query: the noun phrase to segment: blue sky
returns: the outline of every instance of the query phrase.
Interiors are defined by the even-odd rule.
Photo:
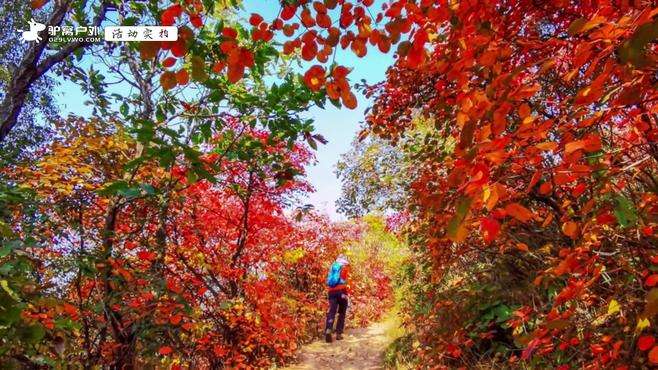
[[[364,111],[371,103],[358,93],[359,103],[357,109],[353,110],[335,108],[332,104],[327,104],[326,109],[314,108],[310,110],[309,114],[315,121],[316,132],[324,136],[329,142],[325,145],[320,145],[316,153],[317,164],[308,168],[308,179],[316,190],[305,199],[303,203],[313,204],[317,210],[328,213],[332,219],[344,219],[336,212],[335,202],[340,195],[340,183],[334,173],[334,168],[341,155],[349,150],[351,143],[359,129],[364,116]],[[384,79],[386,68],[391,65],[393,60],[391,55],[382,55],[376,48],[368,53],[365,58],[356,58],[350,50],[338,50],[336,61],[353,69],[349,76],[350,80],[354,83],[364,79],[371,84]],[[78,115],[86,116],[90,115],[90,109],[83,103],[87,99],[77,85],[62,80],[55,94],[63,114],[72,113]],[[279,6],[263,6],[264,0],[248,0],[243,4],[247,15],[255,9],[267,20],[273,19]]]

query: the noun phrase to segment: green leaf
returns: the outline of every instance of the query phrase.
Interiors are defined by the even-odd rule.
[[[463,222],[467,215],[471,204],[473,200],[469,197],[462,197],[458,202],[455,214],[450,221],[447,227],[447,235],[452,238],[456,237],[459,227]]]
[[[615,196],[615,204],[614,213],[620,225],[625,228],[636,224],[638,218],[635,207],[631,200],[622,195]]]
[[[16,304],[8,305],[5,304],[9,302],[5,302],[0,305],[0,324],[4,326],[5,325],[10,325],[20,320],[20,315],[22,311],[21,305]]]
[[[156,191],[154,187],[152,185],[148,184],[141,184],[140,186],[143,191],[148,195],[154,195]]]
[[[19,301],[20,297],[10,288],[7,280],[0,280],[0,287],[12,298],[17,301]]]
[[[22,332],[22,336],[25,341],[35,344],[41,342],[45,335],[45,330],[42,325],[38,324],[37,325],[33,325],[27,328]]]
[[[8,274],[12,269],[13,271],[14,265],[11,263],[4,263],[4,264],[0,266],[0,274],[4,275]]]
[[[120,113],[125,117],[127,117],[129,113],[129,108],[126,102],[124,102],[120,107]]]
[[[0,221],[0,236],[7,237],[11,235],[12,235],[12,231],[10,227],[6,225],[7,224],[2,221]]]
[[[9,245],[5,245],[1,247],[0,248],[0,258],[4,257],[10,254],[12,249],[13,248]]]
[[[141,195],[141,190],[137,187],[130,187],[132,188],[122,189],[118,191],[118,194],[130,199],[135,198]]]
[[[110,184],[103,188],[97,191],[101,195],[109,196],[107,195],[116,195],[125,190],[128,189],[128,185],[125,181],[121,180]]]
[[[71,330],[74,329],[78,329],[82,326],[80,324],[71,320],[71,319],[67,317],[65,318],[60,318],[55,320],[54,323],[56,328],[61,329]]]

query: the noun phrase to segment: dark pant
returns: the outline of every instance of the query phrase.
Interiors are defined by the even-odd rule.
[[[340,292],[331,292],[328,294],[329,306],[329,310],[327,314],[325,332],[328,333],[333,329],[334,319],[338,310],[338,318],[335,329],[336,333],[343,333],[345,322],[345,317],[348,304],[347,296],[344,292],[338,291]]]

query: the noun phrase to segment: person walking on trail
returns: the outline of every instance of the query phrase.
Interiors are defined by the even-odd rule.
[[[336,335],[336,340],[341,340],[345,324],[345,319],[348,303],[348,289],[347,282],[349,270],[349,262],[346,256],[341,254],[331,266],[328,273],[327,280],[329,308],[326,319],[325,334],[325,338],[326,342],[333,342],[332,334],[336,312],[338,316],[335,329]]]

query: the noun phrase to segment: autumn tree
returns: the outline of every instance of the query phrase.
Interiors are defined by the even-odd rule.
[[[368,119],[373,133],[395,142],[415,127],[414,116],[431,120],[437,140],[425,142],[412,188],[412,242],[421,255],[412,278],[418,283],[417,302],[426,302],[428,310],[415,310],[411,320],[432,323],[419,331],[417,353],[424,361],[451,366],[467,366],[482,356],[492,362],[526,363],[538,366],[605,366],[658,361],[648,344],[655,333],[647,326],[655,320],[652,270],[655,247],[655,83],[655,9],[638,5],[600,5],[560,2],[550,4],[490,2],[445,4],[396,2],[389,8],[412,24],[413,40],[400,50],[402,57],[387,73],[387,81],[368,90],[377,99]]]
[[[325,139],[313,133],[312,121],[303,114],[313,104],[324,105],[325,94],[314,87],[314,77],[308,74],[301,78],[286,65],[291,57],[280,58],[267,29],[247,29],[227,7],[217,2],[102,2],[83,5],[68,1],[44,1],[31,4],[46,16],[48,25],[101,24],[108,11],[115,13],[118,24],[177,24],[180,36],[177,42],[94,46],[81,43],[51,45],[48,38],[27,47],[9,78],[2,106],[2,140],[15,128],[29,92],[54,67],[60,75],[80,84],[93,109],[91,118],[69,117],[46,122],[54,134],[42,142],[29,162],[13,163],[3,169],[8,183],[26,194],[3,215],[2,279],[4,299],[3,328],[3,364],[29,366],[75,363],[88,368],[100,365],[119,369],[140,367],[166,360],[206,366],[261,366],[286,360],[306,333],[304,321],[292,326],[293,310],[280,297],[262,294],[278,287],[286,288],[301,266],[297,264],[290,279],[276,279],[282,252],[305,238],[287,239],[281,232],[293,230],[292,221],[284,216],[285,194],[308,189],[296,179],[309,154],[300,149],[304,142],[313,148]],[[340,98],[352,107],[356,100],[347,87],[347,69],[336,68],[334,78],[344,90]],[[202,224],[197,221],[202,214],[213,218]],[[313,271],[325,271],[321,259]],[[318,314],[317,302],[308,317]],[[313,274],[315,295],[319,277]],[[277,80],[266,78],[279,71]],[[298,296],[311,294],[304,288]],[[182,253],[196,249],[194,256]],[[38,239],[31,234],[38,227]],[[323,243],[334,236],[322,236]]]
[[[380,212],[402,210],[406,199],[407,178],[402,175],[406,169],[405,159],[401,150],[380,139],[374,137],[354,142],[350,151],[342,155],[340,160],[336,165],[335,173],[341,181],[341,196],[337,201],[338,210],[352,217],[358,217],[376,211]]]

